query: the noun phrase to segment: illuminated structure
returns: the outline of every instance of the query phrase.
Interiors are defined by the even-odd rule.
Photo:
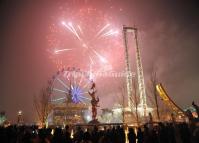
[[[81,70],[73,67],[70,67],[66,69],[63,69],[55,74],[49,82],[49,83],[51,87],[51,103],[53,104],[57,104],[62,103],[66,101],[75,103],[79,103],[86,104],[91,100],[88,93],[89,87],[91,83],[90,79],[89,81],[89,76],[87,73],[80,71]]]
[[[164,88],[163,88],[162,84],[157,84],[156,87],[157,92],[158,92],[161,99],[167,106],[168,107],[169,107],[172,113],[176,118],[177,116],[177,119],[181,119],[186,117],[186,115],[184,111],[176,104],[175,103],[168,95]]]
[[[147,111],[146,94],[144,80],[143,70],[142,65],[141,59],[140,50],[138,46],[137,31],[138,31],[137,28],[131,27],[129,27],[123,26],[124,41],[125,49],[125,55],[126,69],[127,75],[126,79],[127,87],[128,105],[132,112],[132,107],[134,106],[132,102],[133,98],[132,97],[132,78],[130,74],[131,73],[131,69],[129,61],[129,53],[127,37],[127,33],[133,33],[134,35],[135,44],[136,52],[136,66],[137,70],[138,86],[139,97],[140,103],[138,105],[139,108],[143,110],[143,116],[146,116]]]
[[[89,75],[75,68],[67,68],[57,72],[49,82],[49,84],[51,91],[51,97],[50,102],[52,109],[52,111],[49,117],[51,118],[49,122],[53,124],[60,125],[67,124],[80,123],[84,123],[86,119],[84,119],[84,115],[87,110],[88,110],[90,101],[91,101],[88,91],[90,86],[91,81],[89,79]]]
[[[70,124],[85,123],[87,122],[87,118],[85,116],[86,111],[88,110],[88,106],[80,103],[78,104],[76,104],[72,102],[67,102],[69,103],[65,103],[54,105],[52,107],[52,111],[49,117],[49,125],[63,125]]]

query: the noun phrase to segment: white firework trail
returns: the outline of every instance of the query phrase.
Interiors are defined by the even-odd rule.
[[[80,37],[73,26],[71,22],[70,22],[67,24],[64,22],[61,23],[70,31],[81,41],[81,38]]]
[[[64,51],[69,51],[73,49],[61,49],[59,50],[55,50],[54,53],[57,54]]]
[[[83,32],[80,26],[79,25],[77,26],[81,34],[83,35]]]
[[[74,31],[64,22],[61,23],[70,31],[75,35]]]
[[[98,57],[100,61],[104,63],[108,63],[108,61],[101,55],[95,50],[94,49],[89,47],[89,45],[85,44],[86,42],[82,39],[73,25],[72,22],[68,22],[68,24],[66,24],[63,20],[62,24],[71,32],[76,36],[82,45],[82,47],[89,49]],[[94,37],[95,38],[91,40],[86,43],[92,43],[93,40],[96,40],[96,38],[100,39],[99,38],[107,37],[113,35],[118,34],[118,31],[115,31],[112,29],[108,31],[106,30],[109,28],[110,24],[107,24],[101,28]],[[80,26],[78,24],[77,26],[78,30],[81,34],[82,36],[83,32]],[[91,64],[94,64],[94,60],[93,60],[90,55],[89,57]],[[59,51],[57,52],[56,53],[60,52]],[[61,52],[61,49],[60,51]]]
[[[96,51],[94,50],[92,50],[100,60],[101,61],[104,63],[107,63],[108,61]]]
[[[104,30],[110,26],[110,24],[106,24],[105,26],[101,28],[95,36],[96,37],[98,37]]]
[[[118,31],[113,31],[112,29],[102,35],[99,37],[105,37],[118,34]]]
[[[79,40],[82,41],[82,40],[74,27],[72,23],[67,24],[71,27],[74,33]]]

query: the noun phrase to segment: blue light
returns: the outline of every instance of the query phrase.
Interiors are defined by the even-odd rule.
[[[75,85],[71,91],[72,96],[72,100],[74,103],[78,103],[81,102],[81,98],[80,100],[82,93],[82,89],[81,91],[80,87],[76,86]]]

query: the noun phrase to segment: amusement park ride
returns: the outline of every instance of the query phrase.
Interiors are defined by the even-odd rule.
[[[49,82],[49,86],[51,90],[51,98],[50,103],[52,110],[50,114],[48,120],[49,124],[58,125],[68,124],[87,123],[99,123],[97,119],[97,110],[99,98],[95,96],[96,90],[96,86],[93,80],[91,79],[89,74],[80,70],[76,68],[67,68],[57,72],[52,78]],[[153,112],[153,108],[150,108],[147,104],[147,98],[144,81],[143,69],[141,59],[140,49],[139,49],[137,36],[138,32],[137,28],[131,27],[123,26],[123,31],[125,52],[126,74],[127,72],[126,80],[126,84],[128,105],[127,107],[123,107],[123,116],[129,118],[133,118],[133,116],[126,116],[124,113],[131,114],[135,114],[132,112],[139,112],[139,119],[143,118],[146,123],[146,117]],[[137,71],[136,74],[136,79],[138,87],[138,92],[139,102],[135,107],[135,101],[133,101],[134,98],[132,94],[133,88],[132,78],[130,74],[131,68],[129,61],[129,50],[127,38],[127,33],[133,33],[133,38],[135,42],[136,66]],[[183,118],[186,116],[182,109],[173,102],[166,92],[161,84],[158,84],[156,87],[157,93],[159,93],[160,97],[165,104],[171,109],[171,112],[175,114],[175,116]],[[92,116],[90,116],[90,109],[92,112]],[[122,121],[125,122],[129,119]]]
[[[129,109],[130,107],[131,112],[135,106],[133,105],[132,98],[132,89],[133,85],[132,82],[132,78],[130,75],[131,71],[132,72],[129,60],[129,50],[128,46],[127,33],[133,33],[134,37],[133,37],[135,41],[136,57],[136,68],[137,70],[138,92],[140,100],[139,100],[140,102],[138,106],[143,112],[142,116],[146,116],[147,112],[147,110],[146,93],[145,89],[144,78],[142,64],[141,59],[140,50],[138,46],[138,41],[137,37],[138,31],[137,33],[137,28],[124,26],[123,25],[124,42],[125,50],[125,54],[126,70],[127,74],[126,79],[127,88],[128,104]]]
[[[174,101],[170,98],[165,90],[162,85],[163,84],[157,84],[156,87],[157,92],[158,92],[161,99],[167,106],[168,107],[169,107],[171,111],[173,111],[172,115],[173,114],[175,114],[178,119],[180,116],[181,120],[183,118],[185,118],[186,114]]]
[[[49,116],[48,120],[49,124],[58,125],[80,123],[85,123],[89,121],[87,120],[90,120],[89,114],[87,113],[90,107],[92,110],[92,122],[97,122],[97,108],[99,100],[100,99],[95,97],[96,90],[95,88],[95,84],[90,78],[89,80],[89,75],[85,72],[79,70],[81,69],[71,68],[70,67],[66,69],[63,69],[55,74],[49,82],[49,86],[51,91],[50,105],[52,110]]]
[[[142,64],[141,59],[141,55],[138,43],[138,29],[134,27],[131,27],[123,26],[124,43],[125,51],[125,56],[126,70],[127,74],[126,79],[127,95],[128,99],[128,106],[126,111],[130,110],[131,114],[132,113],[138,112],[139,116],[141,122],[147,122],[146,117],[151,118],[152,116],[151,112],[152,113],[154,113],[154,108],[150,108],[147,104],[147,99],[146,90],[144,82],[144,77]],[[136,64],[136,68],[137,70],[136,75],[134,78],[136,78],[137,83],[139,103],[136,103],[135,98],[133,98],[133,93],[132,95],[133,88],[132,77],[130,75],[131,71],[132,73],[129,57],[129,47],[128,42],[127,33],[132,33],[133,35],[134,40],[135,44]],[[178,121],[186,118],[186,115],[184,111],[178,106],[175,103],[168,95],[161,84],[157,84],[159,85],[156,85],[156,92],[159,94],[160,98],[167,107],[170,108],[170,113],[169,117],[172,114]],[[137,120],[138,125],[139,121]],[[132,116],[129,117],[132,118]]]

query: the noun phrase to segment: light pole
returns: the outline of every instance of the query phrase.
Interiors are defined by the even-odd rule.
[[[21,110],[19,110],[17,114],[17,121],[18,125],[22,124],[23,122],[23,115]]]

